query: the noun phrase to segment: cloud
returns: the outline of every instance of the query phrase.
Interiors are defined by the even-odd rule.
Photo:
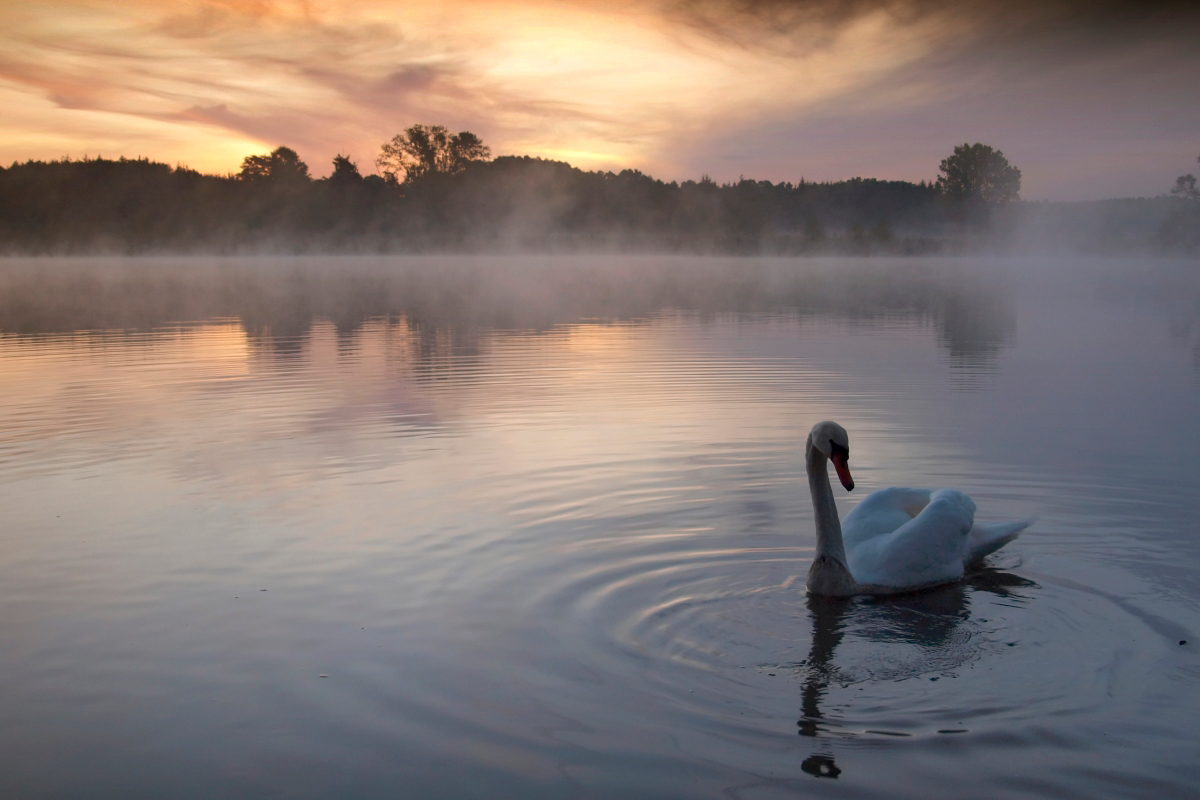
[[[956,29],[975,29],[980,37],[992,38],[1037,30],[1044,34],[1075,33],[1094,41],[1099,35],[1111,39],[1139,35],[1140,31],[1176,29],[1182,20],[1195,20],[1200,14],[1191,0],[1006,0],[1000,3],[993,0],[648,0],[648,4],[671,23],[688,26],[714,37],[731,39],[752,47],[760,43],[770,45],[785,37],[797,42],[825,35],[866,15],[885,14],[899,25],[915,25],[931,20],[955,20]]]
[[[127,141],[127,154],[160,157],[190,149],[192,166],[222,173],[238,168],[235,147],[262,153],[281,143],[296,148],[319,175],[335,153],[346,152],[369,165],[381,142],[413,123],[438,123],[480,134],[495,152],[558,156],[588,168],[635,167],[668,177],[751,175],[776,180],[807,176],[930,177],[942,152],[962,139],[993,141],[1011,155],[1028,152],[1039,168],[1026,171],[1028,185],[1037,186],[1038,171],[1074,191],[1118,193],[1140,186],[1127,175],[1104,183],[1102,166],[1143,145],[1161,172],[1197,126],[1189,89],[1199,69],[1194,4],[1017,0],[1009,3],[934,0],[628,0],[557,3],[481,0],[428,4],[367,0],[351,5],[311,0],[184,0],[171,4],[132,0],[93,5],[85,0],[47,0],[39,4],[0,6],[0,89],[23,109],[0,123],[0,158],[56,157],[64,142],[77,141],[76,154],[91,152],[97,129],[106,126],[105,142]],[[1072,169],[1048,168],[1056,151]],[[1096,159],[1090,177],[1081,177],[1088,158]],[[44,153],[29,143],[47,141]]]
[[[836,2],[828,3],[684,0],[663,5],[663,15],[688,30],[738,48],[780,54],[812,46],[824,48],[864,19],[885,18],[891,31],[922,31],[927,46],[919,56],[867,77],[846,91],[703,130],[678,151],[677,171],[694,173],[702,170],[727,181],[740,175],[827,180],[857,175],[913,179],[934,177],[938,162],[954,143],[983,140],[1001,147],[1025,170],[1026,197],[1063,199],[1162,193],[1193,149],[1199,150],[1200,108],[1194,101],[1194,75],[1200,74],[1199,7],[1195,3],[1069,2],[950,3],[942,2]]]

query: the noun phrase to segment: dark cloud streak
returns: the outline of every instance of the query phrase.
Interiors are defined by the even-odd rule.
[[[927,27],[943,32],[937,49],[944,58],[970,52],[977,59],[1066,59],[1094,49],[1118,49],[1150,41],[1178,41],[1200,47],[1200,2],[1178,0],[1139,3],[1134,0],[1025,0],[957,2],[953,0],[663,0],[655,5],[667,23],[722,43],[781,56],[828,46],[842,31],[872,15],[883,15],[899,28]]]
[[[782,58],[831,46],[836,37],[874,15],[899,31],[916,30],[930,37],[926,54],[861,86],[792,112],[706,132],[689,144],[683,170],[705,168],[726,181],[740,174],[779,174],[782,165],[794,164],[790,178],[842,179],[856,174],[917,179],[916,164],[928,177],[935,171],[939,152],[963,140],[995,142],[1027,168],[1030,197],[1109,197],[1114,182],[1150,196],[1161,192],[1166,175],[1157,175],[1175,152],[1191,152],[1200,123],[1195,77],[1200,74],[1200,3],[1062,0],[1016,0],[1012,2],[950,2],[946,0],[665,0],[657,6],[668,23],[708,39]]]

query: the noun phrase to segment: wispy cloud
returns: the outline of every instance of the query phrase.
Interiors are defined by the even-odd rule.
[[[1130,159],[1141,170],[1170,172],[1200,126],[1200,108],[1186,100],[1200,57],[1184,21],[1197,19],[1189,4],[1061,1],[999,4],[942,0],[638,0],[560,3],[478,0],[426,5],[384,0],[345,4],[319,0],[176,0],[48,1],[0,6],[0,91],[9,112],[0,123],[0,160],[91,154],[147,155],[218,172],[234,170],[243,155],[283,144],[297,148],[319,175],[333,154],[346,151],[368,166],[382,141],[414,122],[434,122],[479,133],[498,152],[557,156],[589,168],[632,166],[668,176],[836,178],[858,173],[914,178],[930,176],[943,152],[962,139],[993,141],[1021,164],[1036,195],[1137,192],[1137,175],[1100,178],[1096,167],[1143,144],[1155,155]],[[1040,190],[1037,174],[1055,175]]]

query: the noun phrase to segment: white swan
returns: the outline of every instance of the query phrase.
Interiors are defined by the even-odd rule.
[[[815,425],[807,439],[805,457],[817,528],[817,550],[807,578],[807,591],[819,595],[893,594],[961,580],[966,567],[1010,542],[1033,521],[1028,520],[985,526],[974,526],[975,504],[968,496],[954,489],[928,490],[892,487],[869,494],[840,524],[826,465],[832,460],[842,485],[849,491],[855,487],[848,468],[849,449],[847,431],[836,422],[824,421]]]

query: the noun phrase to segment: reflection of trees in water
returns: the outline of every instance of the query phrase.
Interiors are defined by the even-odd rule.
[[[821,704],[832,685],[846,686],[864,681],[896,681],[930,672],[945,672],[971,660],[974,653],[963,645],[971,637],[963,628],[970,618],[970,592],[982,591],[1003,597],[1013,596],[1016,589],[1036,587],[1035,583],[1005,572],[985,568],[965,581],[912,594],[877,598],[822,598],[810,594],[806,603],[812,619],[812,640],[808,657],[799,665],[803,679],[798,734],[818,739],[817,750],[803,762],[802,769],[813,776],[836,778],[842,770],[835,763],[828,735],[836,733],[840,722],[822,711]],[[917,662],[850,667],[837,663],[835,653],[848,635],[871,644],[910,644],[922,651]]]
[[[251,337],[284,353],[295,349],[308,334],[315,318],[329,319],[342,337],[351,337],[367,320],[406,318],[415,325],[431,352],[444,352],[444,333],[461,342],[486,329],[542,330],[583,319],[640,318],[668,308],[702,312],[788,312],[808,316],[833,316],[850,321],[905,317],[931,320],[952,358],[969,367],[993,358],[1015,331],[1015,315],[1009,293],[994,281],[903,261],[640,258],[565,258],[526,259],[442,258],[383,261],[334,259],[52,263],[11,266],[0,277],[0,331],[28,334],[97,329],[147,330],[174,322],[238,317]]]
[[[976,286],[948,292],[935,313],[938,325],[939,339],[957,366],[970,368],[984,366],[992,360],[1016,332],[1016,311],[1012,296],[1001,287]]]
[[[1194,317],[1177,316],[1170,319],[1168,325],[1169,334],[1172,342],[1175,346],[1190,350],[1193,367],[1200,374],[1200,301]]]
[[[1108,275],[1101,281],[1098,294],[1103,300],[1121,306],[1144,304],[1152,308],[1157,316],[1166,321],[1171,345],[1190,352],[1194,368],[1200,376],[1200,269],[1197,262],[1166,262],[1145,264],[1136,275]]]
[[[418,379],[441,381],[451,379],[445,367],[452,363],[458,372],[470,372],[473,367],[478,367],[477,358],[482,352],[478,332],[473,330],[444,330],[403,317],[376,319],[393,351],[399,342],[402,363]],[[311,316],[272,321],[256,325],[243,320],[250,348],[259,355],[283,361],[297,360],[305,355],[312,340],[316,317]],[[362,325],[348,329],[332,324],[332,330],[338,357],[352,357],[362,344],[360,337]]]
[[[1194,369],[1200,374],[1200,286],[1190,286],[1190,291],[1182,290],[1171,302],[1167,312],[1168,318],[1168,330],[1172,343],[1182,348],[1190,350]]]

